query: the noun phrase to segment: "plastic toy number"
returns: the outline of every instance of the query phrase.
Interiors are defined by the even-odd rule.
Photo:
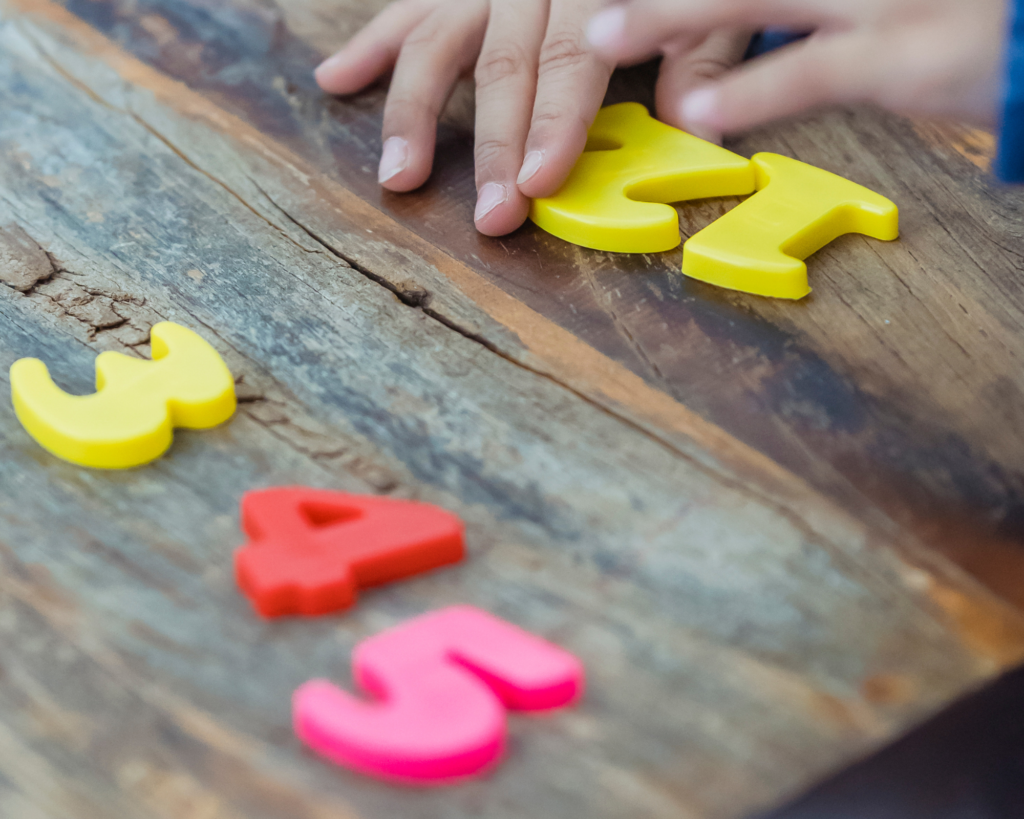
[[[20,422],[37,442],[59,458],[84,466],[106,468],[125,468],[145,464],[161,456],[172,443],[174,427],[205,429],[228,420],[237,408],[232,375],[215,349],[193,331],[166,321],[151,328],[152,362],[113,352],[103,352],[96,360],[96,393],[84,396],[69,395],[54,384],[44,363],[37,359],[22,359],[11,365],[10,378],[15,412]]]
[[[683,274],[718,286],[768,296],[798,300],[810,292],[804,259],[844,233],[861,233],[884,241],[898,238],[898,208],[886,198],[837,175],[779,155],[762,153],[749,160],[652,119],[641,104],[625,103],[601,109],[589,132],[588,146],[561,189],[551,197],[533,200],[530,217],[543,230],[577,245],[612,252],[646,253],[670,250],[680,243],[676,210],[665,203],[758,192],[686,242],[684,246]]]
[[[810,293],[806,265],[803,260],[842,234],[859,232],[881,240],[895,240],[899,233],[898,209],[890,200],[842,177],[784,156],[762,152],[752,158],[757,170],[757,193],[687,241],[684,246],[682,269],[683,274],[721,287],[781,298],[798,299]]]
[[[480,773],[499,759],[505,743],[505,709],[532,711],[567,705],[582,695],[584,671],[575,656],[480,610],[469,607],[452,607],[414,619],[362,642],[353,654],[353,670],[357,683],[376,700],[363,702],[322,680],[309,681],[295,692],[293,703],[295,729],[301,739],[313,749],[337,763],[374,776],[424,784],[448,782]]]
[[[345,608],[354,603],[358,587],[381,584],[463,559],[463,525],[458,517],[438,507],[409,501],[295,487],[249,492],[242,499],[242,524],[251,541],[236,553],[236,574],[239,585],[260,613],[268,617],[291,614],[318,615]]]
[[[624,103],[601,109],[589,132],[588,149],[580,158],[563,187],[551,197],[534,200],[529,218],[547,232],[575,244],[603,251],[641,253],[665,251],[678,246],[681,241],[676,210],[666,203],[752,193],[755,188],[754,172],[750,160],[651,118],[644,106],[637,103]]]

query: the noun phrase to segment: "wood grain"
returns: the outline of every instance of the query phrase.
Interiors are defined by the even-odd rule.
[[[843,442],[861,453],[885,425],[863,408],[867,389],[843,380],[781,317],[681,284],[666,258],[596,260],[528,230],[502,243],[479,240],[468,231],[466,140],[454,125],[434,184],[416,197],[381,199],[371,177],[380,95],[334,104],[312,94],[307,71],[333,17],[314,4],[70,3],[23,0],[0,5],[0,373],[25,354],[46,359],[61,386],[87,392],[97,350],[146,353],[150,324],[167,318],[197,329],[218,348],[239,380],[242,409],[230,425],[205,433],[180,432],[169,456],[143,471],[99,473],[56,462],[29,440],[5,404],[0,413],[0,815],[24,817],[236,817],[437,816],[736,817],[774,802],[881,743],[1024,655],[1024,617],[938,555],[916,517],[901,518],[815,449],[799,447],[799,413],[761,412],[762,404],[818,396],[825,441],[851,411]],[[491,778],[456,789],[421,792],[383,786],[315,760],[290,735],[289,696],[314,675],[349,683],[348,653],[358,640],[413,614],[455,601],[477,604],[574,650],[588,666],[590,691],[581,708],[541,720],[513,719],[510,757]],[[464,565],[370,592],[346,616],[267,623],[255,617],[230,577],[239,497],[246,489],[288,483],[387,493],[437,502],[466,518],[471,556]],[[928,471],[920,465],[890,503],[939,503],[947,448]],[[630,329],[657,319],[667,340],[656,349]],[[968,477],[986,464],[980,441],[962,454]],[[851,241],[836,247],[837,258],[869,258],[869,245]],[[949,504],[949,514],[981,541],[987,530]],[[337,16],[352,26],[369,10],[360,5]],[[838,123],[841,138],[854,141],[858,123]],[[741,436],[734,428],[763,416],[768,420]],[[850,156],[867,166],[876,160],[859,146]]]
[[[454,258],[660,390],[791,470],[859,516],[872,511],[886,515],[1008,598],[1023,605],[1021,430],[1020,254],[1022,193],[990,185],[985,168],[992,142],[973,132],[917,125],[865,110],[830,113],[754,133],[729,146],[743,154],[771,149],[844,174],[895,199],[902,209],[904,239],[892,246],[857,237],[844,238],[811,260],[812,297],[795,306],[717,290],[679,276],[679,252],[647,257],[615,256],[573,248],[530,227],[499,241],[482,240],[472,229],[471,111],[458,100],[440,133],[438,166],[430,183],[414,196],[382,195],[375,181],[382,90],[337,103],[324,99],[312,82],[310,66],[370,17],[376,4],[305,0],[277,3],[69,0],[65,5],[143,59],[242,118]],[[608,98],[650,100],[650,71],[641,69],[618,78]],[[685,206],[680,212],[685,235],[697,231],[734,204],[724,201]]]

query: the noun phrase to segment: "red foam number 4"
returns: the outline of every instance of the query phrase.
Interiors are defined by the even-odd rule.
[[[462,523],[455,515],[430,505],[408,501],[296,487],[249,492],[242,499],[242,527],[251,540],[236,553],[236,575],[239,586],[262,615],[270,617],[292,614],[319,615],[346,608],[354,603],[358,588],[381,584],[460,560],[464,552]]]
[[[498,760],[504,747],[506,708],[529,712],[563,706],[578,698],[583,690],[584,668],[572,654],[476,608],[459,606],[425,615],[363,641],[353,653],[353,670],[357,683],[378,701],[370,703],[355,698],[324,680],[312,680],[296,690],[293,705],[296,732],[307,745],[335,762],[375,776],[412,783],[433,784],[449,782],[477,774]]]

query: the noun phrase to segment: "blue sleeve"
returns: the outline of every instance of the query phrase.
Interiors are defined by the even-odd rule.
[[[799,33],[781,29],[768,29],[754,35],[744,59],[752,59],[783,47],[806,37],[807,33]]]
[[[996,172],[1001,179],[1008,182],[1024,183],[1024,0],[1011,0],[1012,21],[1008,39],[1006,61],[1007,68],[1005,92],[1005,106],[1003,112],[998,154],[996,162]]]

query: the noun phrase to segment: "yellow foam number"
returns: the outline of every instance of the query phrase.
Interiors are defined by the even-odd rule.
[[[810,293],[805,259],[842,234],[858,232],[884,241],[898,238],[898,210],[893,202],[851,181],[793,159],[765,152],[754,156],[758,192],[684,243],[683,274],[725,288],[778,298],[799,299]]]
[[[158,323],[151,331],[153,361],[146,361],[113,352],[103,352],[96,360],[96,393],[84,396],[69,395],[54,384],[43,361],[23,358],[12,365],[10,375],[14,407],[18,418],[35,441],[60,458],[86,467],[125,468],[148,463],[163,454],[171,444],[174,426],[201,429],[212,427],[230,418],[236,407],[234,383],[229,370],[215,350],[196,333],[170,322]]]
[[[755,190],[754,170],[750,161],[720,147],[652,119],[642,104],[624,103],[601,109],[588,135],[588,151],[581,156],[563,187],[552,197],[534,200],[529,217],[542,229],[568,242],[603,251],[643,253],[669,250],[679,245],[678,214],[667,203],[713,197],[750,194]]]

